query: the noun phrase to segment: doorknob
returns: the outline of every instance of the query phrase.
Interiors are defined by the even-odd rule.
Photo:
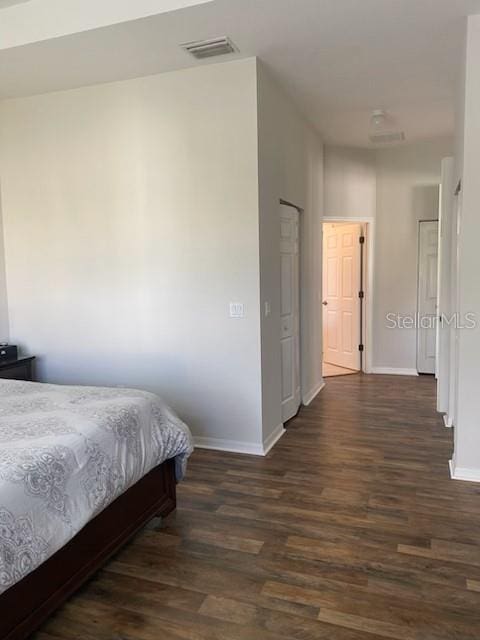
[[[322,305],[327,306],[328,305],[328,301],[324,301],[323,300]]]

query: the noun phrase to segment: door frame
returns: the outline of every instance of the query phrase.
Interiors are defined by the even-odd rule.
[[[437,286],[436,309],[435,317],[438,319],[438,265],[440,258],[439,254],[440,246],[440,218],[435,218],[431,219],[422,219],[418,220],[417,229],[417,289],[416,304],[417,318],[419,318],[420,312],[420,270],[421,240],[421,223],[437,223],[437,268],[436,272],[437,278]],[[420,375],[418,362],[420,334],[420,327],[417,325],[416,332],[416,369],[418,374]],[[436,357],[434,374],[425,374],[428,375],[434,375],[437,380],[438,363],[437,356],[438,358],[437,345],[436,343],[435,351]],[[438,333],[436,330],[436,341],[438,338]]]
[[[453,216],[452,222],[454,226],[452,232],[451,292],[450,292],[452,304],[451,311],[456,313],[460,308],[460,237],[462,218],[463,198],[462,183],[462,179],[460,179],[454,193]],[[450,376],[448,409],[445,415],[444,420],[445,426],[450,428],[456,426],[458,414],[458,384],[459,362],[459,330],[452,324],[450,336]],[[452,458],[453,466],[457,447],[457,438],[458,430],[454,429],[454,452]]]
[[[364,345],[364,358],[362,358],[362,371],[365,373],[372,373],[373,335],[373,312],[374,280],[373,276],[374,270],[374,262],[375,220],[373,217],[360,217],[324,216],[322,219],[322,237],[323,235],[323,223],[342,223],[361,224],[365,225],[365,245],[363,269],[364,279],[364,287],[365,295],[363,301],[363,335],[360,337]],[[320,303],[323,298],[323,283],[320,292]],[[321,264],[323,270],[323,242],[322,245],[322,259]],[[322,327],[322,342],[323,340],[323,325]]]
[[[444,414],[445,425],[449,426],[448,414],[450,397],[450,350],[451,330],[449,326],[443,326],[442,319],[443,314],[448,315],[453,312],[451,282],[453,233],[457,229],[453,229],[454,209],[456,205],[454,192],[455,188],[454,181],[454,158],[450,156],[442,159],[442,172],[439,196],[439,248],[438,271],[438,310],[437,333],[437,411]]]

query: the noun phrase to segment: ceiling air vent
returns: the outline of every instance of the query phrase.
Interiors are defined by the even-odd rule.
[[[388,132],[370,133],[369,138],[370,142],[374,144],[389,144],[397,142],[401,142],[405,141],[405,133],[400,131],[401,132]]]
[[[219,37],[217,38],[200,41],[192,42],[181,45],[183,49],[189,53],[197,59],[201,60],[203,59],[237,52],[237,49],[229,37]]]

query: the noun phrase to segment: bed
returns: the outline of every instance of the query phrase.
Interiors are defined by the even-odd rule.
[[[188,458],[193,449],[189,428],[156,396],[144,391],[115,388],[64,386],[0,379],[0,638],[11,640],[25,638],[62,602],[154,515],[165,516],[175,508],[175,485],[183,476]]]

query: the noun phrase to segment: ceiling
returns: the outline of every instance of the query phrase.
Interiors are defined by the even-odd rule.
[[[159,0],[141,0],[150,6],[148,15],[139,19],[120,19],[110,26],[88,29],[62,36],[57,32],[56,37],[18,46],[0,49],[0,98],[16,97],[167,71],[211,62],[197,62],[178,46],[184,42],[224,35],[230,36],[241,53],[212,60],[216,62],[238,57],[258,56],[267,66],[308,119],[317,127],[328,143],[368,147],[369,116],[372,109],[385,108],[395,128],[405,131],[407,142],[452,134],[456,77],[463,48],[463,20],[466,15],[480,13],[480,0],[220,0],[170,3],[169,7],[182,6],[186,8],[165,12],[165,4]],[[1,14],[15,18],[15,12],[38,11],[41,4],[53,0],[31,0],[2,10]],[[10,22],[9,37],[12,44],[28,23],[28,13],[24,13],[15,33],[15,20]],[[55,24],[49,11],[49,24]]]
[[[6,49],[109,26],[151,16],[156,16],[176,10],[205,3],[212,0],[0,0],[0,50]]]
[[[6,7],[9,7],[13,5],[20,4],[24,2],[28,2],[30,0],[0,0],[0,9],[2,9]]]

